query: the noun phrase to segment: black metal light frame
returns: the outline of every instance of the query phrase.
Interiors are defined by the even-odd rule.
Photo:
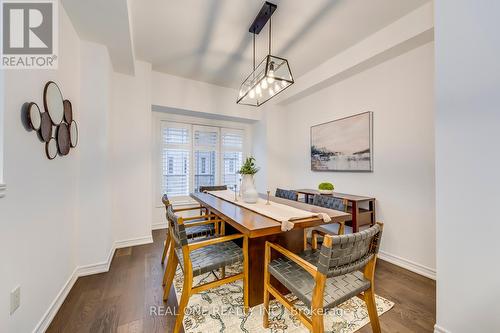
[[[271,55],[272,25],[271,16],[277,8],[277,5],[266,1],[259,12],[259,13],[250,27],[249,32],[253,34],[253,70],[240,86],[239,95],[236,103],[238,104],[254,106],[260,106],[286,89],[294,83],[293,76],[288,61],[284,58]],[[255,38],[267,23],[269,20],[269,51],[267,56],[261,61],[257,67],[255,65]],[[281,82],[282,87],[275,93],[271,86],[268,91],[269,96],[261,101],[256,98],[248,96],[253,91],[255,95],[256,86],[261,86],[262,81],[272,79],[269,85],[273,84],[275,80]],[[289,76],[276,76],[274,73],[286,64],[286,72]],[[265,61],[265,68],[262,76],[262,72],[256,73],[256,71]],[[272,64],[277,62],[272,60],[278,60],[282,63],[276,68],[271,68]],[[247,97],[252,100],[255,100],[255,103],[246,102]],[[275,87],[277,87],[278,83],[275,83]],[[273,74],[270,76],[271,70]]]

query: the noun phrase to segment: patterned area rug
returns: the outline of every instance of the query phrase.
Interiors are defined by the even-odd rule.
[[[243,313],[243,293],[242,280],[232,283],[191,296],[184,318],[184,326],[186,333],[231,332],[238,332],[255,333],[259,332],[278,333],[296,333],[309,332],[306,327],[278,302],[274,300],[270,302],[270,329],[263,329],[262,322],[263,305],[259,305],[251,309],[249,314]],[[369,323],[369,317],[364,303],[361,299],[354,297],[333,309],[329,309],[324,317],[325,332],[344,333],[354,332]],[[394,303],[377,295],[376,299],[377,309],[379,316],[391,309]],[[179,267],[175,277],[174,284],[177,300],[180,300],[183,282],[183,274]],[[215,280],[214,272],[195,277],[194,285],[201,284]],[[240,271],[240,267],[226,267],[226,274],[230,275]],[[297,307],[305,309],[303,303],[291,296],[286,296],[289,300],[293,301]]]

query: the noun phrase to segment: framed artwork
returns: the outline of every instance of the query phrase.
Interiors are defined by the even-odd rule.
[[[373,172],[373,112],[362,113],[317,125],[311,127],[311,171],[336,171],[359,172]]]

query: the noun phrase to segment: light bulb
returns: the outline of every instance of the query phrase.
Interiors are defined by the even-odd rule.
[[[254,89],[251,89],[249,92],[249,97],[253,99],[255,97],[255,93]]]
[[[276,83],[274,89],[276,92],[280,91],[281,90],[278,84],[279,83]]]
[[[261,93],[261,89],[260,85],[257,85],[255,89],[257,94],[260,95]]]
[[[269,91],[269,95],[272,96],[274,95],[274,91],[273,88],[270,88]]]
[[[271,84],[274,82],[274,71],[272,70],[270,70],[268,75],[269,75],[267,79],[268,83]]]
[[[282,79],[281,84],[284,89],[287,85],[287,82],[284,80],[283,81]]]
[[[263,79],[265,80],[262,80],[261,84],[261,88],[264,89],[266,89],[268,86],[267,80]]]

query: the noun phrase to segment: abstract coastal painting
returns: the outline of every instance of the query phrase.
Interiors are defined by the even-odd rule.
[[[316,171],[338,171],[369,172],[373,171],[373,112],[366,112],[317,125],[311,127],[311,170]]]

